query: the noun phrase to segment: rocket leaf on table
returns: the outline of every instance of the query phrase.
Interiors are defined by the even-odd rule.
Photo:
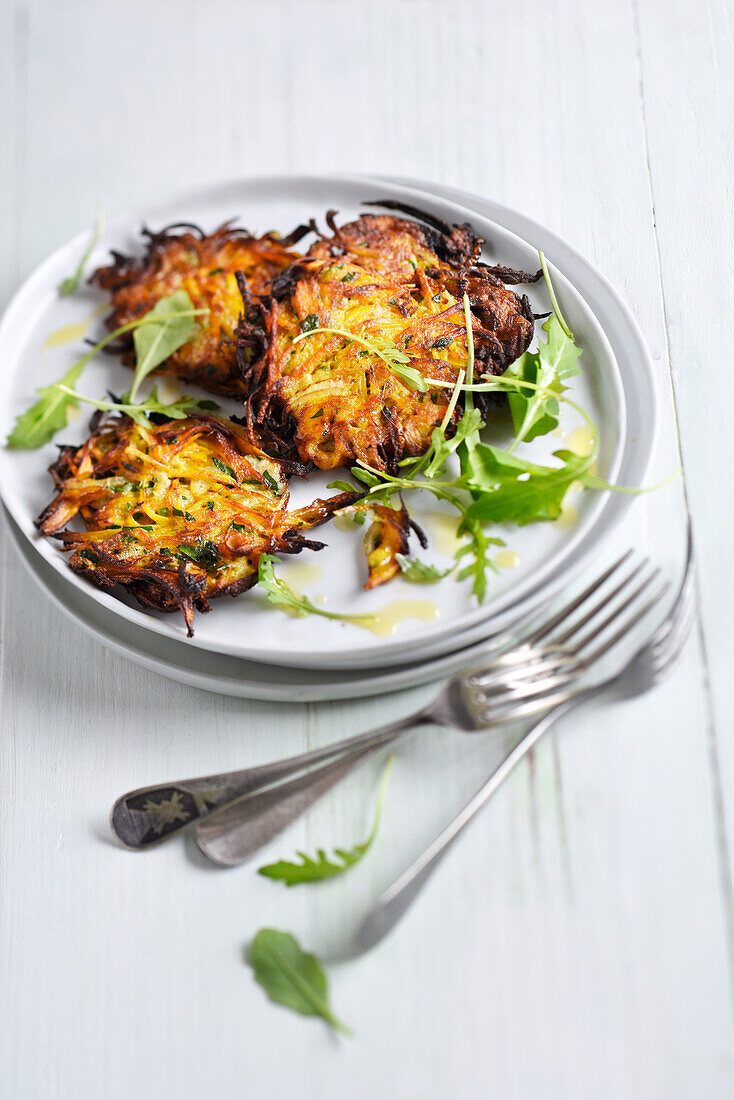
[[[334,1029],[345,1034],[351,1033],[335,1016],[329,1004],[327,979],[319,960],[313,955],[303,951],[294,936],[285,932],[266,928],[258,931],[249,947],[247,960],[253,969],[255,978],[271,1000],[304,1015],[321,1017]]]
[[[335,849],[333,857],[329,858],[323,849],[319,849],[315,859],[300,851],[296,853],[300,858],[300,862],[279,861],[259,868],[258,873],[266,877],[283,882],[290,887],[301,883],[321,881],[342,874],[360,861],[370,848],[377,834],[389,777],[394,760],[394,753],[387,760],[380,787],[372,827],[366,839],[349,850]]]

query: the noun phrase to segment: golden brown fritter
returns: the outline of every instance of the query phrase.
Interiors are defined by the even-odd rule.
[[[336,509],[352,504],[359,494],[345,493],[289,513],[286,468],[253,445],[241,427],[212,416],[196,416],[143,429],[126,416],[107,418],[80,448],[65,447],[50,470],[59,493],[37,521],[43,534],[57,536],[71,553],[70,567],[102,588],[125,587],[142,605],[169,613],[180,607],[191,636],[194,609],[206,612],[213,597],[238,594],[256,583],[260,557],[264,552],[299,553],[303,548],[320,549],[324,544],[304,539],[302,532],[329,519]],[[86,529],[75,532],[67,526],[78,514]]]
[[[114,264],[96,270],[91,280],[102,288],[111,291],[113,309],[106,322],[110,331],[146,314],[161,299],[181,289],[185,290],[196,308],[209,308],[209,316],[201,319],[196,336],[168,358],[158,371],[195,383],[211,391],[235,398],[243,398],[246,394],[237,365],[233,336],[243,304],[235,273],[242,272],[254,296],[268,293],[272,279],[298,257],[290,246],[309,230],[301,226],[287,238],[280,239],[274,233],[256,238],[226,223],[208,237],[194,225],[174,225],[155,233],[144,230],[148,248],[142,257],[129,257],[113,252]],[[132,340],[129,335],[121,346],[125,349],[124,362],[134,367]]]
[[[248,301],[238,332],[238,352],[243,374],[251,391],[246,403],[248,425],[253,436],[264,429],[281,440],[285,449],[324,470],[352,465],[356,460],[376,469],[394,471],[400,459],[425,452],[434,428],[444,420],[451,390],[434,387],[421,394],[404,381],[371,347],[388,345],[410,357],[409,366],[425,377],[453,383],[468,359],[462,294],[470,296],[477,373],[499,374],[530,344],[534,320],[528,301],[507,288],[494,269],[478,263],[482,242],[467,225],[450,227],[430,217],[428,225],[390,215],[367,215],[339,228],[331,211],[326,218],[333,235],[320,240],[273,283],[271,303]],[[505,281],[527,280],[533,277],[501,269]],[[318,332],[299,340],[299,336],[319,328],[340,329],[342,333]]]

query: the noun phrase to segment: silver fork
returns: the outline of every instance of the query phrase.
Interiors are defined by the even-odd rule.
[[[611,590],[597,596],[599,590],[631,556],[629,551],[560,611],[532,631],[516,647],[494,659],[489,667],[473,670],[453,678],[427,708],[396,723],[339,743],[331,751],[340,753],[338,759],[289,782],[241,799],[199,821],[195,838],[201,851],[214,862],[230,867],[246,860],[293,822],[347,774],[371,755],[418,726],[435,723],[471,733],[526,718],[560,703],[572,683],[614,647],[655,605],[665,590],[661,585],[653,595],[649,592],[659,570],[649,571],[646,559],[617,579]],[[568,621],[590,601],[592,605],[574,622]],[[300,761],[314,760],[311,753]]]
[[[492,641],[486,649],[486,666],[450,681],[431,706],[396,723],[300,755],[259,766],[137,789],[118,798],[111,811],[111,826],[120,841],[129,849],[142,850],[178,834],[181,830],[205,819],[213,828],[198,838],[205,844],[238,823],[244,827],[246,813],[263,819],[267,827],[259,834],[255,848],[284,828],[369,753],[419,726],[433,722],[455,724],[462,729],[476,729],[480,716],[484,728],[552,706],[553,693],[566,686],[579,671],[576,655],[558,648],[550,637],[555,627],[592,597],[629,560],[629,551],[550,620],[529,626],[527,620]],[[609,594],[596,603],[592,613],[598,614],[640,575],[644,562]],[[319,770],[298,775],[326,761],[330,762]]]
[[[516,746],[453,820],[400,877],[384,892],[359,926],[354,941],[357,952],[363,952],[378,943],[395,925],[414,900],[450,846],[496,791],[514,768],[557,720],[578,706],[602,695],[620,699],[635,697],[650,690],[666,677],[680,656],[691,631],[696,610],[694,550],[691,531],[689,526],[686,562],[680,588],[666,619],[615,675],[584,689],[571,689],[565,692],[555,706],[530,727]]]

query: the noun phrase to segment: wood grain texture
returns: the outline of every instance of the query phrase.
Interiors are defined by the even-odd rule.
[[[368,859],[343,880],[290,892],[244,868],[227,873],[207,866],[190,846],[174,845],[136,857],[111,845],[105,815],[119,792],[145,783],[254,763],[343,736],[413,709],[431,689],[363,702],[288,707],[226,699],[164,681],[100,650],[43,600],[8,547],[0,546],[0,999],[0,1096],[21,1100],[119,1100],[132,1094],[424,1100],[497,1096],[505,1100],[729,1097],[734,1083],[730,845],[734,807],[729,615],[734,602],[727,550],[732,527],[723,483],[733,444],[727,421],[733,381],[722,355],[733,305],[730,129],[734,94],[729,5],[674,2],[517,4],[415,0],[130,1],[122,9],[94,0],[33,1],[0,7],[0,141],[7,167],[0,177],[1,301],[50,249],[90,222],[98,201],[115,210],[171,189],[246,173],[332,170],[413,175],[485,193],[546,223],[592,259],[630,302],[654,356],[664,402],[654,479],[679,465],[671,369],[690,501],[702,563],[700,633],[672,680],[645,699],[578,714],[546,740],[468,832],[395,936],[357,963],[338,961],[358,915],[480,782],[503,747],[494,739],[433,732],[404,745],[394,769],[382,828]],[[335,1009],[357,1032],[349,1043],[267,1002],[242,961],[243,946],[263,924],[285,928],[330,960]],[[374,761],[264,853],[263,861],[363,837],[381,765]],[[647,548],[671,571],[681,559],[685,506],[680,481],[636,503],[619,541]]]

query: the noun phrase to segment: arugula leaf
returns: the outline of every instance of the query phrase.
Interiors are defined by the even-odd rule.
[[[569,339],[573,340],[573,334],[566,322],[561,312],[554,290],[546,257],[541,250],[538,254],[541,267],[551,302],[552,308],[564,332]]]
[[[567,388],[564,384],[568,379],[580,373],[577,363],[580,353],[569,331],[553,313],[542,326],[547,336],[546,342],[540,342],[537,352],[526,352],[506,371],[506,376],[539,388],[528,391],[521,390],[507,394],[516,436],[512,449],[522,442],[527,442],[558,427],[559,403],[557,399]]]
[[[396,558],[400,567],[401,573],[405,579],[413,583],[436,583],[445,577],[451,572],[453,567],[441,570],[418,559],[412,559],[397,553]]]
[[[14,449],[37,449],[52,439],[56,432],[67,426],[69,409],[78,407],[78,400],[74,395],[73,387],[81,374],[88,360],[86,356],[70,368],[62,378],[61,383],[40,388],[36,392],[42,396],[26,412],[17,417],[12,431],[6,441],[6,447]]]
[[[60,296],[68,296],[75,292],[82,278],[87,263],[92,253],[100,240],[104,227],[104,211],[100,208],[97,212],[95,224],[89,244],[84,252],[74,273],[63,280],[57,288]]]
[[[129,398],[134,402],[141,384],[148,374],[163,362],[191,338],[196,328],[194,305],[186,291],[180,289],[167,297],[160,299],[144,317],[148,325],[136,329],[133,336],[136,358],[136,367]]]
[[[326,488],[333,489],[337,489],[343,492],[354,492],[356,487],[352,484],[342,480],[336,480],[327,484]]]
[[[411,388],[419,392],[427,392],[429,388],[427,383],[419,371],[412,367],[406,365],[410,363],[410,356],[396,347],[389,339],[382,337],[375,337],[369,339],[340,328],[322,327],[310,327],[293,340],[294,346],[305,338],[321,333],[326,334],[339,335],[352,342],[360,345],[368,351],[376,355],[403,381]],[[303,330],[305,321],[301,325]]]
[[[380,786],[372,827],[366,839],[349,850],[335,848],[333,857],[329,859],[323,849],[319,849],[315,859],[300,851],[296,853],[302,862],[281,861],[258,868],[258,873],[266,877],[283,882],[290,887],[301,883],[321,881],[341,874],[360,862],[371,846],[378,831],[387,785],[395,757],[391,754],[386,764]]]
[[[49,391],[56,390],[73,405],[83,402],[104,411],[118,412],[128,415],[135,423],[144,428],[150,428],[149,414],[157,414],[172,419],[184,419],[192,413],[216,411],[220,408],[215,402],[204,399],[197,399],[184,395],[174,402],[166,404],[159,401],[157,387],[153,388],[148,398],[139,403],[129,403],[125,400],[130,394],[124,394],[120,402],[92,398],[82,394],[66,385],[63,381],[45,389]]]
[[[283,579],[276,577],[274,567],[280,560],[276,557],[267,553],[260,556],[258,568],[258,584],[264,591],[269,602],[276,606],[288,609],[300,615],[313,614],[333,620],[357,623],[372,622],[374,616],[367,614],[342,614],[328,611],[315,605],[307,596],[297,596]]]
[[[50,441],[56,432],[67,426],[69,409],[77,406],[79,399],[106,409],[109,403],[100,404],[75,392],[73,388],[85,367],[98,352],[122,335],[159,322],[149,314],[141,318],[123,325],[107,334],[64,374],[60,382],[36,390],[42,396],[24,413],[17,417],[15,425],[6,442],[9,448],[37,449]],[[208,311],[204,309],[196,310],[191,309],[177,316],[195,317]]]
[[[473,408],[466,411],[458,423],[454,435],[447,439],[444,432],[439,428],[434,429],[431,439],[432,455],[430,460],[423,471],[426,478],[432,478],[441,473],[449,456],[458,451],[462,444],[474,441],[483,423],[481,415],[478,410]]]
[[[265,928],[258,931],[249,947],[247,960],[253,969],[255,978],[271,1000],[306,1016],[321,1016],[333,1029],[345,1034],[351,1034],[348,1028],[337,1019],[329,1004],[327,979],[319,960],[313,955],[303,951],[293,935],[273,929]]]
[[[457,550],[454,556],[458,562],[465,557],[469,558],[468,562],[458,574],[458,581],[473,578],[472,593],[481,604],[486,594],[488,569],[498,573],[499,571],[493,560],[488,556],[490,547],[505,545],[504,540],[486,535],[481,521],[469,516],[466,511],[457,531],[458,536],[467,535],[469,540]]]
[[[521,526],[537,521],[551,521],[558,518],[565,493],[573,481],[580,480],[593,460],[589,457],[582,457],[569,450],[560,450],[553,453],[563,464],[556,468],[536,465],[505,451],[480,442],[472,451],[471,470],[463,477],[467,487],[475,491],[475,498],[467,510],[468,518],[482,522],[515,523]]]

